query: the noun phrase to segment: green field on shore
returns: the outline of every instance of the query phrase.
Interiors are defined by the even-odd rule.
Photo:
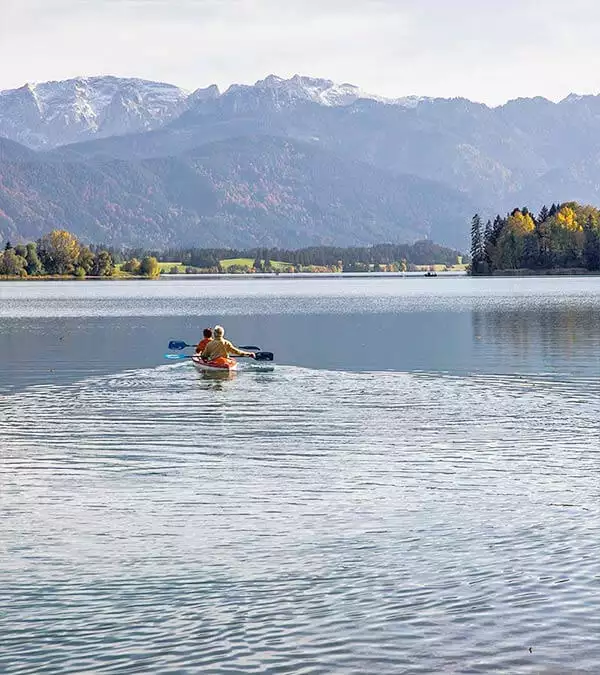
[[[167,274],[171,272],[172,268],[177,268],[179,274],[184,274],[188,266],[180,262],[163,262],[159,261],[160,270],[161,274]]]
[[[226,271],[231,267],[235,266],[252,268],[254,264],[254,258],[233,258],[231,259],[225,259],[220,261],[221,267]],[[159,263],[161,274],[169,274],[173,268],[177,268],[179,274],[184,274],[188,266],[180,262],[169,262],[159,261]],[[272,269],[281,271],[289,267],[289,263],[278,261],[271,261],[270,265]]]
[[[250,258],[234,258],[232,259],[225,259],[220,261],[222,267],[226,270],[231,267],[235,265],[245,267],[243,266],[252,268],[254,264],[254,259]],[[290,263],[279,261],[270,261],[270,265],[273,270],[281,270],[285,269],[290,266]]]

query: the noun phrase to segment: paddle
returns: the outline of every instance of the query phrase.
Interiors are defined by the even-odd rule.
[[[171,350],[181,350],[190,347],[196,347],[196,345],[188,344],[182,341],[170,341],[168,347]],[[259,352],[261,348],[254,346],[243,346],[239,348],[248,351]]]
[[[255,360],[260,361],[274,361],[274,356],[272,352],[258,351],[255,354]],[[172,360],[179,360],[192,359],[195,355],[177,354],[164,354],[165,358]],[[239,356],[235,355],[235,358],[244,358]]]

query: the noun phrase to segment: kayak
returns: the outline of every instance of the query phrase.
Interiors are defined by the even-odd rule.
[[[230,358],[220,357],[211,361],[205,361],[197,356],[193,356],[192,361],[197,370],[201,372],[215,372],[228,373],[237,370],[238,364],[236,360]]]

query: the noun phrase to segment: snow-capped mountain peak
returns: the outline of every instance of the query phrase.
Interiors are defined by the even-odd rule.
[[[77,77],[69,80],[27,84],[21,88],[0,92],[0,136],[5,136],[35,148],[51,147],[95,137],[100,137],[154,129],[181,113],[186,105],[188,92],[172,85],[131,78],[103,77]]]
[[[195,90],[188,98],[188,104],[192,104],[194,102],[200,102],[210,100],[215,100],[219,98],[221,94],[219,89],[217,85],[213,84],[205,88],[200,88]]]
[[[325,107],[348,107],[362,101],[413,108],[430,99],[413,96],[397,99],[390,99],[370,94],[355,85],[295,74],[289,79],[270,75],[252,85],[233,84],[223,94],[215,84],[190,93],[173,85],[134,78],[122,78],[113,76],[79,77],[67,80],[27,84],[19,88],[0,92],[0,135],[35,149],[49,149],[57,146],[111,136],[154,130],[172,121],[188,110],[193,114],[220,113],[231,114],[279,111],[301,103],[310,103]]]
[[[269,97],[275,104],[284,105],[297,101],[307,101],[330,107],[338,107],[351,105],[360,99],[369,99],[387,103],[387,99],[369,94],[354,85],[346,83],[338,84],[331,80],[304,76],[296,74],[292,78],[286,79],[274,75],[270,75],[264,79],[258,81],[253,85],[233,85],[225,92],[224,97],[239,97],[244,95]]]

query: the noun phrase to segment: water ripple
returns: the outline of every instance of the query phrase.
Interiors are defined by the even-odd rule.
[[[570,667],[594,671],[600,658],[600,528],[598,498],[600,384],[593,378],[328,372],[282,366],[272,373],[243,372],[231,381],[205,380],[186,363],[86,379],[69,385],[31,387],[0,400],[0,470],[0,672],[7,673],[334,673],[568,673]]]

